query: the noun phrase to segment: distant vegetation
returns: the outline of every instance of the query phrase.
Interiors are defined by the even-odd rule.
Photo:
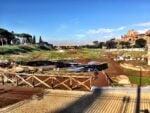
[[[14,31],[10,32],[8,30],[1,28],[0,29],[0,45],[3,46],[12,45],[10,46],[15,45],[13,46],[18,45],[32,45],[36,46],[41,49],[49,50],[54,48],[53,45],[48,43],[49,42],[43,41],[41,35],[39,38],[39,42],[36,42],[36,38],[34,34],[33,37],[31,34],[25,33],[14,33]]]

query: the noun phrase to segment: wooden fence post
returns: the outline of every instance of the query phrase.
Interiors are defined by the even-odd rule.
[[[34,77],[33,76],[35,75],[32,75],[32,84],[34,88],[35,86]]]
[[[16,86],[20,85],[19,84],[19,81],[17,75],[16,77]]]
[[[72,77],[69,77],[70,81],[69,80],[70,83],[69,84],[72,91]]]
[[[6,84],[5,83],[3,74],[1,75],[2,85]]]
[[[52,90],[54,86],[54,82],[53,77],[51,77],[52,81],[51,80],[51,84]]]
[[[90,77],[90,90],[92,86],[92,77]]]

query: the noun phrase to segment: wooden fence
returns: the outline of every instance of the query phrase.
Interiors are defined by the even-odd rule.
[[[59,89],[76,90],[85,90],[89,91],[91,88],[91,86],[92,82],[91,84],[92,78],[89,76],[66,76],[62,75],[60,76],[37,75],[33,74],[27,74],[11,73],[1,73],[1,76],[0,74],[2,84],[6,84],[9,83],[16,86],[24,85],[32,87],[39,87],[55,89]]]

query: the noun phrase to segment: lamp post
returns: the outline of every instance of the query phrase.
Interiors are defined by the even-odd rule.
[[[138,86],[141,87],[142,83],[142,67],[141,66],[137,66],[139,69],[139,81]]]
[[[140,113],[140,109],[141,95],[141,85],[142,79],[141,81],[142,75],[142,67],[140,65],[139,69],[140,67],[140,76],[139,83],[137,88],[137,92],[136,103],[136,109],[135,113]]]
[[[139,86],[141,86],[142,80],[142,67],[140,65],[140,79]]]

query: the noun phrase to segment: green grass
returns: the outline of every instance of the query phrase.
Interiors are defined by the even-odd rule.
[[[0,52],[3,52],[16,50],[22,50],[17,46],[0,46]]]
[[[72,50],[65,50],[65,52],[64,53],[60,53],[56,51],[49,51],[37,49],[36,47],[32,46],[1,46],[0,49],[0,54],[1,52],[0,58],[3,59],[11,59],[11,55],[15,55],[13,54],[16,53],[20,52],[23,57],[20,58],[30,60],[33,60],[31,59],[35,60],[34,58],[40,59],[43,60],[56,59],[60,60],[61,59],[74,58],[80,59],[85,58],[92,59],[96,59],[100,58],[100,53],[104,52],[100,49],[80,49],[74,50],[77,52],[74,54],[70,54],[68,53]]]
[[[125,69],[125,67],[123,70],[126,75],[131,76],[140,76],[140,72],[138,71],[133,70],[129,69]]]
[[[134,84],[140,84],[140,77],[134,76],[128,76],[131,83]],[[142,86],[149,85],[150,85],[150,78],[146,77],[142,77],[141,80],[141,84]]]
[[[17,60],[28,60],[32,57],[29,56],[31,55],[27,53],[32,53],[34,51],[39,51],[39,49],[34,46],[30,45],[25,46],[23,45],[21,46],[0,46],[0,59],[4,59]],[[13,57],[11,57],[17,54],[20,53],[21,53],[21,56],[17,55],[19,56],[15,58]]]
[[[25,52],[23,53],[28,52],[35,50],[39,50],[38,49],[34,47],[36,46],[29,45],[27,46],[0,46],[0,53],[3,54],[12,54],[18,52]]]
[[[47,59],[54,59],[63,60],[70,57],[68,54],[64,53],[60,53],[54,51],[50,52],[47,56],[46,55]]]
[[[70,54],[69,52],[73,50],[66,50],[65,51],[64,53],[60,53],[56,51],[52,50],[51,51],[47,50],[43,50],[39,49],[34,46],[30,45],[26,45],[28,46],[1,46],[0,49],[1,56],[0,54],[0,59],[4,59],[21,60],[28,60],[26,61],[33,60],[51,60],[56,59],[61,60],[70,58],[71,59],[75,59],[73,58],[78,59],[105,59],[104,54],[105,54],[105,50],[101,49],[86,49],[88,48],[74,50],[72,51],[76,51],[75,52],[74,54]],[[136,56],[140,56],[146,53],[142,52],[125,52],[125,54],[131,54]],[[11,57],[17,52],[23,53],[19,56],[19,55],[17,56],[16,54],[15,58]],[[118,54],[118,52],[115,53]]]
[[[0,59],[4,59],[21,60],[28,60],[26,61],[33,60],[51,60],[56,59],[61,60],[70,58],[71,59],[105,59],[104,54],[105,54],[105,50],[101,49],[89,49],[85,48],[83,49],[69,50],[65,50],[65,52],[64,53],[60,53],[56,51],[52,50],[43,50],[39,49],[34,46],[30,45],[26,45],[28,46],[1,46],[0,49],[1,56],[0,54]],[[127,53],[130,54],[135,54],[135,56],[137,56],[145,54],[144,52],[136,52],[130,53],[132,52],[126,52],[127,55]],[[14,57],[16,58],[13,57],[15,52],[19,52],[22,54]],[[70,53],[71,51],[75,51],[75,53],[71,54]],[[116,54],[118,54],[117,52]]]
[[[132,84],[139,84],[140,82],[140,72],[138,71],[128,69],[124,69],[124,74],[128,76]],[[142,72],[142,76],[144,76],[144,77],[141,78],[141,85],[150,85],[150,78],[146,77],[145,76],[149,76],[149,74],[147,73]]]
[[[105,52],[101,49],[79,49],[81,50],[77,50],[77,54],[70,55],[70,57],[73,57],[81,59],[98,59],[102,57],[102,53],[103,53]]]

